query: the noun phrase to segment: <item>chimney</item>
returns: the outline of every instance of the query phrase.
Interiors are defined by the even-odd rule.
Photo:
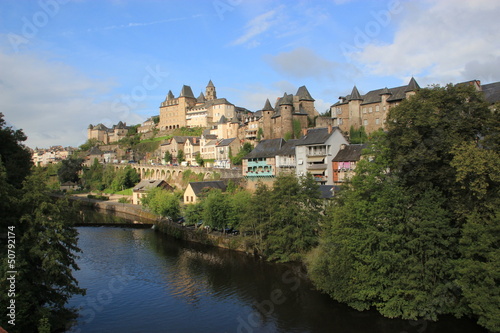
[[[303,128],[302,131],[302,135],[305,136],[306,136],[308,131],[307,128]]]
[[[333,128],[331,124],[329,124],[328,127],[328,134],[331,134],[333,130]]]

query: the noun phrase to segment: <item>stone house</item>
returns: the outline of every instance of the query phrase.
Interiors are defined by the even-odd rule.
[[[381,128],[385,128],[385,121],[390,108],[398,105],[402,100],[406,99],[415,94],[420,87],[413,76],[407,85],[391,88],[384,88],[370,91],[364,95],[360,94],[356,86],[354,86],[350,95],[339,97],[339,101],[330,107],[331,115],[334,120],[334,126],[338,126],[344,132],[348,132],[351,126],[357,129],[364,126],[366,132],[370,133]]]
[[[134,186],[133,190],[132,201],[133,204],[137,205],[141,204],[141,198],[147,195],[148,192],[154,188],[160,188],[168,190],[173,190],[173,187],[163,180],[141,180],[138,184]]]
[[[340,149],[336,155],[332,160],[333,176],[333,183],[336,185],[340,185],[348,181],[354,176],[357,163],[359,162],[362,156],[362,150],[368,146],[365,144],[351,144],[349,145],[341,145]]]
[[[277,173],[289,173],[296,174],[296,158],[295,147],[299,140],[297,139],[290,139],[283,145],[276,155],[276,163]]]
[[[108,128],[104,125],[100,123],[94,127],[91,123],[88,128],[87,135],[88,139],[97,139],[98,142],[102,142],[104,144],[108,144],[112,142],[116,142],[125,137],[128,133],[129,127],[123,122],[119,121],[115,126],[114,124],[112,128]]]
[[[231,168],[231,164],[230,155],[232,154],[233,156],[237,154],[241,148],[240,140],[236,138],[231,138],[227,139],[220,140],[217,144],[215,148],[215,159],[214,166],[220,168],[224,168],[228,169]]]
[[[190,182],[186,189],[184,193],[184,203],[187,204],[195,203],[199,201],[200,194],[207,190],[212,189],[219,189],[224,192],[226,189],[226,184],[222,181],[204,181],[200,182]]]
[[[187,137],[184,146],[184,152],[185,160],[188,164],[189,165],[193,165],[197,166],[196,157],[200,152],[200,139],[197,137]]]
[[[205,94],[201,93],[198,98],[195,97],[190,86],[184,85],[178,97],[174,97],[173,93],[169,91],[165,99],[160,106],[160,118],[158,126],[160,130],[170,130],[185,127],[207,127],[217,123],[223,115],[229,119],[233,118],[235,114],[235,106],[224,98],[217,98],[216,89],[211,80],[210,80],[205,90]]]

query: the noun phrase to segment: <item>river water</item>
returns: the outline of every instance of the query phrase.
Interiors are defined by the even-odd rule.
[[[335,301],[315,290],[297,266],[274,264],[240,253],[177,240],[149,229],[140,229],[117,227],[78,227],[81,252],[78,262],[80,270],[73,273],[82,288],[87,288],[87,296],[74,296],[68,305],[80,308],[78,323],[66,332],[275,332],[414,333],[477,333],[485,331],[469,320],[460,320],[446,317],[437,322],[394,320],[384,318],[373,311],[359,312]]]

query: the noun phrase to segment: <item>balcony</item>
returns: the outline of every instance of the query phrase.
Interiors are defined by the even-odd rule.
[[[247,166],[250,168],[256,168],[263,167],[261,168],[268,167],[270,168],[270,166],[268,165],[266,160],[260,161],[254,161],[248,160],[248,162]]]
[[[247,171],[246,177],[270,177],[274,176],[272,170],[267,170],[263,171]]]
[[[319,164],[308,164],[307,166],[307,170],[326,170],[327,168],[327,164],[321,163],[317,163]]]
[[[309,148],[307,151],[307,156],[325,156],[329,153],[328,152],[326,148],[327,147],[321,147],[323,148],[319,148],[313,149],[315,148]]]

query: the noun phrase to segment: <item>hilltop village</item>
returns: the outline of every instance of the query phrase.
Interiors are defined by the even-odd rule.
[[[177,96],[170,89],[164,100],[160,102],[158,114],[135,126],[129,126],[121,121],[109,128],[102,124],[88,125],[88,141],[96,144],[88,151],[87,160],[88,166],[96,159],[102,163],[118,164],[125,163],[137,163],[141,165],[164,165],[186,167],[199,167],[238,170],[247,190],[254,190],[257,182],[270,183],[279,173],[291,173],[300,176],[310,172],[319,185],[333,186],[340,185],[352,176],[364,146],[362,142],[354,143],[351,137],[353,129],[367,134],[385,128],[388,111],[417,92],[420,87],[415,78],[411,78],[407,85],[396,87],[383,87],[361,94],[355,85],[348,96],[340,96],[337,102],[330,106],[330,111],[320,115],[315,106],[315,100],[305,86],[301,86],[294,94],[285,93],[272,104],[268,98],[261,109],[253,112],[219,97],[214,83],[210,80],[204,90],[196,98],[190,86],[184,85]],[[75,150],[71,148],[53,147],[49,149],[35,151],[33,157],[35,164],[44,165],[66,158]],[[140,154],[119,144],[131,135],[131,130],[140,140],[160,142],[155,150]],[[483,92],[487,101],[492,104],[500,101],[500,82],[482,85],[480,81],[475,80],[462,83],[474,86],[477,91]],[[174,135],[181,129],[195,130],[201,135]],[[234,158],[245,146],[245,150],[240,163],[234,164]]]

